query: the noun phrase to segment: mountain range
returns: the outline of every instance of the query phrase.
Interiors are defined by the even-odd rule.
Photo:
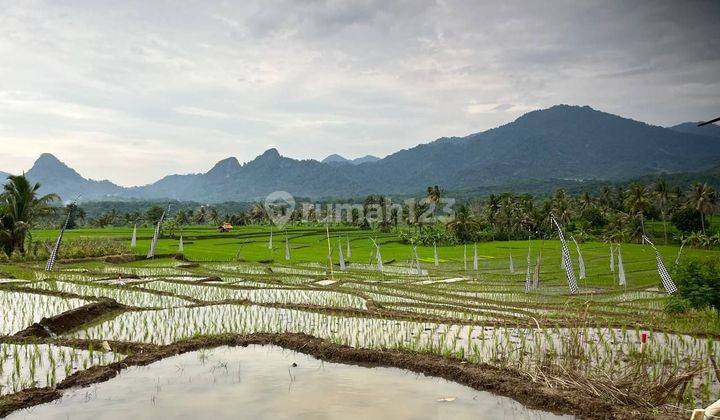
[[[43,153],[26,174],[30,179],[41,183],[41,193],[56,192],[66,201],[81,193],[84,200],[170,199],[212,202],[257,200],[276,190],[289,191],[292,195],[312,198],[353,197],[373,193],[411,195],[420,193],[429,185],[439,185],[448,190],[467,190],[540,181],[620,181],[647,175],[709,170],[720,163],[720,127],[713,125],[698,128],[695,123],[686,123],[667,128],[652,125],[596,110],[586,106],[557,105],[550,108],[530,112],[509,123],[496,128],[462,137],[447,137],[396,152],[381,159],[371,156],[350,160],[334,154],[320,162],[315,160],[298,160],[281,156],[277,149],[270,149],[254,159],[243,164],[233,157],[222,160],[205,173],[167,176],[152,184],[134,187],[121,187],[109,181],[96,181],[85,178],[50,154]]]
[[[338,166],[350,164],[353,165],[358,165],[363,163],[367,163],[374,162],[382,160],[378,157],[370,155],[366,155],[362,157],[353,159],[347,159],[337,154],[333,154],[320,161],[323,163]]]

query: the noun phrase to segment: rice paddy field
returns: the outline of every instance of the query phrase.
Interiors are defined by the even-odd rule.
[[[264,226],[245,227],[221,234],[206,225],[182,229],[183,253],[178,251],[180,231],[159,241],[155,258],[145,259],[153,229],[138,229],[137,247],[129,248],[131,228],[76,229],[66,232],[65,239],[107,238],[128,243],[128,257],[107,260],[103,258],[63,260],[62,253],[53,271],[45,272],[43,262],[0,263],[0,415],[16,410],[18,397],[42,389],[65,389],[88,368],[120,364],[129,353],[149,352],[169,346],[240,337],[308,336],[336,348],[376,351],[457,363],[460,369],[489,369],[530,384],[538,390],[569,394],[567,405],[543,404],[487,384],[476,386],[503,393],[529,405],[557,413],[591,417],[580,399],[573,404],[571,395],[579,392],[602,407],[597,418],[620,417],[625,410],[638,418],[683,417],[694,407],[704,406],[720,398],[720,383],[712,362],[720,357],[720,320],[711,310],[671,315],[663,310],[666,300],[651,247],[638,244],[621,245],[627,286],[618,286],[617,270],[611,272],[609,243],[594,242],[579,244],[588,274],[579,283],[581,293],[569,296],[558,240],[478,243],[478,270],[473,267],[474,246],[439,247],[436,267],[433,247],[417,247],[418,266],[411,246],[401,243],[394,234],[339,227],[331,228],[329,246],[324,227],[272,228]],[[684,248],[681,258],[720,258],[719,251]],[[669,268],[678,257],[678,246],[657,246]],[[534,272],[539,263],[539,287],[526,293],[524,285],[528,269]],[[33,239],[55,239],[58,231],[36,231]],[[381,251],[382,270],[378,266],[374,239]],[[577,271],[577,250],[570,248]],[[345,269],[340,269],[340,251],[345,259]],[[114,305],[111,310],[99,310],[104,305]]]

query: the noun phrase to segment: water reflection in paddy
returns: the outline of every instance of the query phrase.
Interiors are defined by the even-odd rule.
[[[392,368],[370,368],[322,362],[309,356],[272,346],[250,346],[246,348],[224,347],[185,354],[162,360],[149,366],[126,369],[118,378],[86,388],[67,391],[61,400],[14,413],[9,419],[179,419],[236,419],[240,418],[267,419],[543,419],[568,418],[525,408],[513,400],[478,391],[455,383]],[[439,402],[444,397],[453,401]]]

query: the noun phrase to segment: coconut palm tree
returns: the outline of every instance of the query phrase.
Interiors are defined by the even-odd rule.
[[[60,199],[56,194],[38,195],[39,183],[32,184],[24,175],[16,176],[11,175],[3,187],[3,191],[0,195],[1,232],[0,237],[3,250],[9,257],[15,249],[24,255],[25,251],[25,239],[30,229],[37,218],[51,214],[53,210],[49,204]]]
[[[660,211],[663,224],[664,236],[664,241],[666,245],[668,240],[667,227],[667,211],[671,195],[670,190],[666,181],[661,178],[655,185],[654,190],[654,194],[656,201],[658,207]]]
[[[435,204],[439,204],[443,191],[438,185],[433,185],[435,186],[431,186],[427,187],[427,197],[430,202]]]
[[[705,215],[713,211],[717,198],[715,191],[705,183],[695,183],[691,188],[688,198],[688,205],[700,213],[702,230],[703,234],[705,234]]]
[[[480,224],[471,212],[469,207],[465,205],[461,205],[458,209],[453,220],[449,221],[446,226],[461,242],[467,242],[470,238],[473,231],[479,228]]]
[[[634,183],[629,188],[624,202],[629,214],[638,218],[641,223],[642,233],[645,234],[644,219],[644,215],[652,206],[650,198],[647,190],[642,184]]]
[[[565,224],[569,223],[572,215],[570,198],[567,193],[564,189],[557,189],[552,199],[552,203],[551,212],[558,218],[561,223]]]

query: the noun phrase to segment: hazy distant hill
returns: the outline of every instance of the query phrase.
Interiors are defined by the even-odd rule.
[[[720,127],[716,124],[710,124],[700,127],[697,126],[698,123],[690,122],[679,124],[668,128],[676,131],[694,134],[710,136],[720,138]]]
[[[147,198],[161,197],[212,202],[239,200],[239,201],[261,199],[271,192],[280,190],[287,191],[296,196],[323,197],[342,196],[354,191],[361,195],[369,192],[363,185],[355,183],[340,169],[314,160],[297,160],[281,156],[276,149],[270,149],[253,160],[242,165],[234,157],[218,162],[208,173],[195,175],[175,175],[167,177],[151,185],[131,189],[124,194],[128,196]]]
[[[119,195],[123,190],[123,188],[108,181],[97,181],[84,178],[74,170],[70,168],[54,156],[48,153],[43,153],[35,162],[32,168],[26,172],[26,176],[32,181],[41,183],[40,194],[55,193],[59,194],[63,200],[70,200],[81,193],[85,199],[90,199],[107,198]]]
[[[422,191],[429,185],[437,184],[448,190],[487,190],[510,185],[545,185],[549,182],[599,180],[615,181],[662,173],[677,173],[708,170],[720,163],[720,141],[714,137],[687,132],[690,128],[662,128],[595,110],[589,107],[559,105],[543,110],[533,111],[501,127],[463,137],[444,138],[392,154],[380,160],[362,158],[351,161],[334,154],[321,162],[313,160],[296,160],[282,156],[273,148],[243,165],[231,157],[219,162],[206,173],[167,176],[152,184],[129,188],[120,187],[108,181],[87,180],[51,155],[43,154],[28,173],[29,178],[43,183],[43,192],[56,191],[66,200],[81,192],[86,200],[114,198],[164,199],[193,200],[201,202],[243,201],[259,199],[276,190],[284,190],[294,195],[313,198],[346,197],[376,193],[412,195]]]
[[[321,161],[323,163],[336,166],[349,164],[352,165],[358,165],[358,164],[374,162],[381,160],[381,159],[375,156],[369,155],[353,159],[347,159],[337,154],[332,154],[327,157]]]
[[[357,165],[358,170],[364,171],[359,178],[391,179],[392,183],[384,189],[388,192],[401,192],[437,183],[448,188],[458,188],[507,184],[511,181],[527,179],[598,179],[615,180],[653,173],[694,171],[708,168],[720,161],[720,143],[713,138],[666,129],[595,110],[589,107],[559,105],[548,109],[530,112],[513,122],[494,129],[461,138],[446,138],[395,153],[373,164]]]

